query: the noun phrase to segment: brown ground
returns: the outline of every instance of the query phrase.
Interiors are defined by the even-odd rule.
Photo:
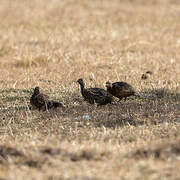
[[[77,0],[37,0],[26,1],[14,0],[2,0],[0,7],[0,116],[0,178],[7,180],[34,180],[114,180],[160,180],[171,179],[176,180],[180,179],[180,72],[180,2],[176,0],[93,0],[89,1]],[[133,97],[119,103],[116,99],[114,104],[100,107],[90,105],[83,101],[79,91],[79,85],[75,82],[80,77],[84,78],[87,86],[104,87],[104,83],[108,80],[115,81],[125,81],[131,84],[143,97]],[[61,101],[66,108],[41,112],[29,108],[29,99],[35,86],[40,86],[42,92],[47,94],[53,99]],[[141,76],[148,70],[154,71],[152,75],[146,80],[141,80]]]

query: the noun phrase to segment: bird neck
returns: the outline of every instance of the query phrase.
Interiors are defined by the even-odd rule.
[[[33,96],[35,96],[39,94],[39,92],[35,91],[33,94]]]
[[[80,84],[81,92],[83,95],[84,91],[84,85],[82,84]]]
[[[107,87],[107,91],[110,92],[112,91],[112,88],[111,87]]]

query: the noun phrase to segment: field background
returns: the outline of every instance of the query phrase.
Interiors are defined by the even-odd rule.
[[[93,0],[89,1],[77,0],[37,0],[1,0],[0,11],[0,178],[7,180],[41,179],[46,180],[99,180],[104,179],[111,180],[160,180],[171,179],[176,180],[180,179],[180,62],[180,2],[176,0]],[[125,81],[129,83],[139,92],[144,94],[146,98],[129,98],[126,102],[122,102],[100,107],[90,105],[83,101],[79,91],[79,86],[76,81],[80,77],[84,79],[87,87],[104,87],[105,81]],[[29,109],[29,99],[35,86],[40,86],[42,92],[47,94],[53,99],[60,100],[66,108],[42,112]],[[154,71],[152,75],[146,80],[141,79],[142,74],[148,70]]]

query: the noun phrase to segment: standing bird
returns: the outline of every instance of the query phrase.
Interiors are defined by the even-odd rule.
[[[55,108],[64,106],[59,102],[53,101],[52,100],[50,101],[48,96],[44,94],[40,93],[40,89],[39,87],[35,87],[34,92],[30,99],[30,104],[35,107],[39,109],[39,111],[41,110],[45,110],[50,109],[54,107]]]
[[[113,99],[111,94],[109,93],[105,90],[101,88],[85,88],[85,85],[82,78],[81,78],[76,81],[80,84],[81,92],[81,93],[84,98],[84,100],[88,101],[91,104],[97,103],[99,105],[105,105],[109,103],[111,104]]]
[[[136,96],[136,93],[133,87],[127,83],[125,82],[117,82],[111,83],[108,81],[107,80],[106,85],[107,91],[114,96],[120,99],[119,100],[119,101],[124,98],[125,98],[125,101],[127,97],[132,96]]]

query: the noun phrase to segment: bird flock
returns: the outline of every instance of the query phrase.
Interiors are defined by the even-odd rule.
[[[112,104],[113,100],[113,96],[119,98],[119,101],[130,96],[136,96],[137,94],[134,89],[131,85],[125,82],[118,82],[110,83],[108,80],[106,83],[106,90],[102,88],[96,88],[98,87],[92,88],[85,88],[85,84],[82,78],[81,78],[77,80],[77,84],[78,82],[80,86],[80,90],[81,94],[85,101],[86,101],[91,104],[95,104],[95,102],[98,106],[101,105]],[[40,111],[41,110],[45,111],[50,109],[53,108],[63,107],[63,104],[59,102],[51,100],[50,100],[48,96],[42,93],[40,93],[40,88],[35,86],[34,91],[30,99],[30,103],[32,106]]]

